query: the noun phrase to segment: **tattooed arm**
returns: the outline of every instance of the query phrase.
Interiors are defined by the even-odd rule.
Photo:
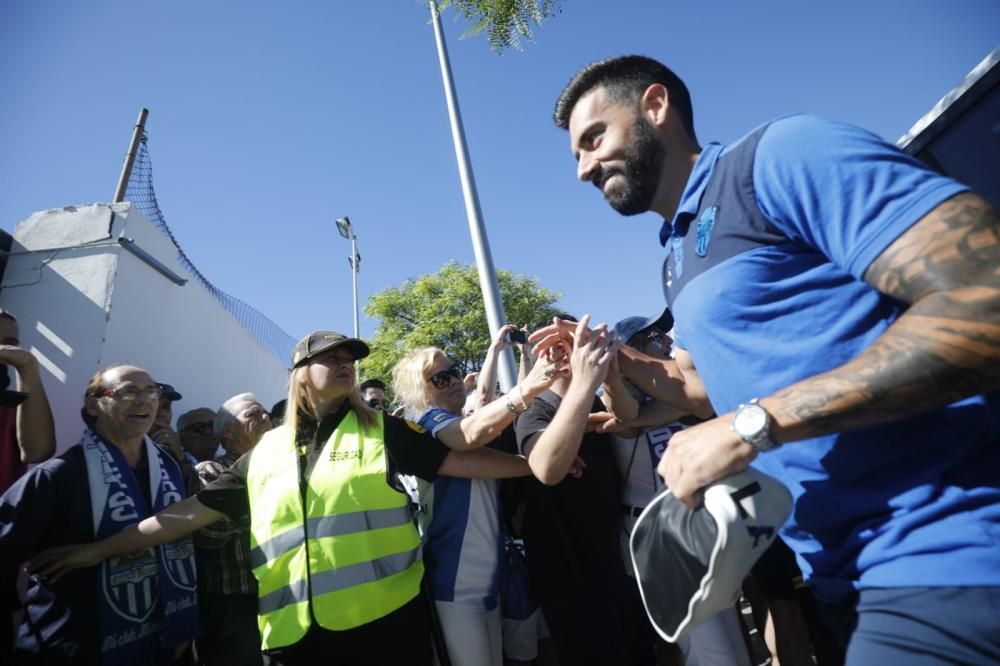
[[[987,202],[974,194],[964,193],[943,202],[895,240],[868,268],[864,279],[885,294],[911,305],[863,354],[838,368],[798,382],[759,401],[772,418],[771,437],[775,442],[784,443],[893,420],[941,407],[963,398],[1000,388],[1000,216]],[[658,469],[676,495],[689,504],[697,503],[697,490],[709,482],[744,468],[757,454],[730,430],[730,413],[676,434]]]
[[[868,268],[864,279],[883,293],[911,305],[865,352],[841,367],[790,386],[762,403],[774,418],[773,438],[781,443],[901,418],[953,403],[962,398],[1000,388],[1000,218],[995,210],[982,198],[966,192],[942,203],[891,244]]]

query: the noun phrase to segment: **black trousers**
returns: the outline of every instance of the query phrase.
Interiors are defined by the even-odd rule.
[[[196,645],[199,663],[203,666],[262,666],[261,640],[257,624],[258,600],[256,595],[232,594],[227,595],[202,592],[199,596],[199,608],[204,628],[204,634],[196,640]]]
[[[318,664],[333,666],[383,666],[391,664],[404,664],[408,666],[432,666],[431,633],[428,610],[423,595],[419,595],[397,610],[384,617],[357,628],[344,631],[328,631],[313,624],[305,636],[297,643],[291,646],[267,652],[271,666],[311,666]]]

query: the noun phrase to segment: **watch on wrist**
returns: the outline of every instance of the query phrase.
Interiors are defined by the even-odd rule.
[[[758,399],[755,398],[747,403],[739,405],[732,419],[731,428],[741,439],[752,447],[758,452],[765,452],[775,448],[779,445],[771,440],[769,431],[770,427],[770,418],[766,410],[758,404]]]

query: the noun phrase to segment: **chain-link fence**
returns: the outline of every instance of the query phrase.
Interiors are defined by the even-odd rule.
[[[276,324],[254,308],[241,300],[222,291],[208,281],[186,255],[168,225],[158,204],[153,184],[152,168],[147,145],[147,137],[144,132],[126,191],[125,199],[130,202],[159,229],[168,236],[177,249],[180,264],[217,299],[230,314],[234,317],[263,345],[283,363],[289,363],[296,340]]]

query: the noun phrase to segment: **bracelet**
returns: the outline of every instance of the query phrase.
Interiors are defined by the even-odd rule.
[[[518,411],[511,399],[509,394],[505,395],[506,401],[506,406],[508,411],[516,415],[522,414],[524,410]]]
[[[521,404],[522,408],[522,412],[526,411],[529,407],[524,398],[523,389],[518,386],[517,387],[519,400]]]

